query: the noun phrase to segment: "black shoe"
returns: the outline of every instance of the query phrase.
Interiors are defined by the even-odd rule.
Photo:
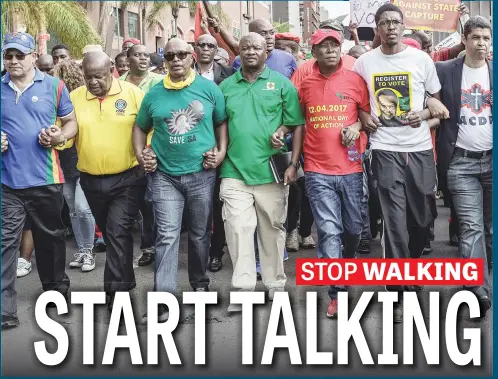
[[[432,250],[431,246],[430,241],[427,241],[427,242],[423,250],[423,255],[427,255],[431,254]]]
[[[478,296],[478,300],[480,308],[480,313],[481,313],[480,317],[483,318],[488,310],[491,308],[491,302],[488,296],[482,295],[484,296]]]
[[[403,316],[402,301],[398,301],[398,303],[394,305],[393,316],[393,323],[397,324],[403,322]]]
[[[147,266],[153,263],[155,259],[155,255],[154,253],[150,253],[144,252],[142,256],[138,261],[138,266]]]
[[[2,330],[10,329],[15,327],[19,326],[19,321],[17,317],[2,315]]]
[[[261,281],[262,279],[262,277],[260,273],[258,271],[257,276],[257,281]]]
[[[96,242],[94,246],[94,251],[98,253],[101,253],[106,252],[106,248],[107,248],[105,243],[101,242]]]
[[[47,304],[47,308],[56,308],[56,304],[53,302],[51,302]],[[69,303],[68,294],[66,293],[62,293],[62,294],[64,297],[66,301],[69,307]]]
[[[458,231],[458,226],[455,221],[451,221],[450,223],[449,221],[449,242],[451,246],[455,246],[456,248],[459,244]]]
[[[217,272],[221,270],[223,266],[221,258],[217,257],[213,257],[210,261],[208,267],[208,269],[212,272]]]
[[[357,253],[360,254],[370,254],[371,250],[371,244],[370,240],[361,240],[357,249]]]
[[[158,321],[159,323],[163,323],[167,321],[169,317],[169,312],[167,307],[163,304],[159,304],[158,307]],[[147,324],[148,322],[148,317],[146,312],[142,318],[141,322],[143,323],[141,324]]]

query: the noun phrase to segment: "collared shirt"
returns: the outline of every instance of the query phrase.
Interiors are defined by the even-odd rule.
[[[144,94],[138,87],[130,83],[113,79],[112,85],[108,94],[105,98],[101,99],[91,94],[85,86],[79,88],[71,92],[70,97],[73,102],[78,122],[78,133],[75,139],[78,153],[78,170],[93,175],[105,175],[121,173],[138,165],[132,145],[132,131]]]
[[[342,143],[341,130],[357,122],[359,109],[370,112],[368,89],[363,79],[356,73],[345,69],[341,58],[339,69],[328,78],[320,73],[317,62],[313,68],[313,72],[302,82],[299,94],[300,100],[305,113],[306,123],[306,130],[304,142],[305,171],[329,175],[344,175],[362,172],[362,164],[361,159],[353,161],[349,160],[348,150]],[[361,153],[364,149],[359,138],[356,142],[356,147]]]
[[[211,81],[214,81],[214,62],[213,62],[209,69],[203,73],[201,74],[199,71],[197,64],[195,65],[195,69],[198,74],[207,79]]]
[[[15,189],[21,189],[47,185],[64,183],[64,178],[59,161],[58,153],[55,149],[42,147],[38,142],[38,136],[42,129],[54,124],[57,117],[62,118],[69,116],[74,110],[66,87],[60,80],[35,69],[35,75],[33,81],[21,92],[11,80],[9,72],[2,78],[1,101],[2,112],[1,117],[1,130],[6,133],[9,145],[7,151],[2,154],[2,184]],[[59,99],[59,103],[57,107],[57,99]]]
[[[189,85],[181,89],[169,89],[164,86],[156,86],[146,94],[136,121],[137,125],[147,134],[154,127],[154,133],[151,140],[152,148],[158,159],[158,170],[172,176],[178,176],[203,171],[203,154],[211,149],[216,145],[215,128],[226,120],[225,101],[222,92],[214,82],[206,79],[199,75],[195,75],[194,81]]]
[[[260,185],[274,182],[269,160],[272,155],[279,154],[278,150],[272,148],[270,141],[272,134],[282,125],[289,127],[295,127],[304,124],[304,119],[296,90],[290,81],[281,74],[266,67],[254,83],[249,83],[242,75],[240,70],[221,83],[220,87],[225,97],[228,120],[229,144],[227,154],[221,169],[221,177],[242,180],[248,185]]]
[[[144,79],[139,83],[138,87],[145,93],[146,93],[153,87],[157,84],[163,81],[164,77],[163,75],[157,74],[152,72],[148,72]],[[119,78],[119,80],[123,81],[127,81],[128,76],[130,75],[130,71],[129,71]]]
[[[286,77],[287,77],[289,80],[297,68],[295,59],[292,55],[284,51],[278,49],[274,49],[268,56],[266,60],[266,64],[270,69],[278,72]],[[238,70],[241,66],[240,58],[238,55],[233,62],[233,67],[234,71]]]
[[[291,78],[291,80],[299,92],[302,81],[309,75],[313,73],[313,67],[316,61],[314,58],[307,61],[298,68],[294,73]],[[354,57],[347,55],[341,57],[343,68],[351,71],[356,60]]]

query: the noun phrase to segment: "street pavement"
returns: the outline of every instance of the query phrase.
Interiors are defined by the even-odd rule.
[[[449,298],[460,289],[456,287],[426,287],[418,295],[427,323],[431,317],[428,312],[429,290],[440,291],[440,365],[428,365],[415,328],[414,365],[396,366],[377,365],[378,356],[382,351],[382,309],[375,296],[362,318],[361,324],[374,361],[374,365],[362,365],[355,344],[349,340],[349,365],[337,365],[337,320],[326,319],[328,300],[326,287],[295,287],[295,259],[299,257],[316,257],[316,250],[303,250],[291,254],[284,267],[288,276],[287,289],[290,296],[303,365],[291,365],[287,349],[277,349],[272,364],[261,366],[261,360],[271,307],[270,303],[257,307],[254,316],[254,365],[242,365],[241,332],[241,315],[227,315],[232,267],[228,253],[223,258],[224,269],[217,273],[210,273],[210,291],[218,291],[218,305],[208,307],[207,322],[206,366],[194,366],[194,306],[181,304],[181,291],[191,291],[187,273],[187,240],[185,232],[181,237],[179,271],[180,324],[173,334],[183,365],[170,365],[163,344],[159,343],[159,365],[147,366],[147,330],[140,320],[146,309],[146,293],[153,289],[154,265],[135,268],[137,287],[131,293],[144,365],[132,365],[127,349],[117,349],[113,365],[102,366],[102,360],[110,316],[105,306],[98,306],[95,315],[95,364],[84,366],[82,362],[82,306],[71,306],[69,315],[57,316],[54,309],[49,315],[62,324],[69,334],[69,354],[61,365],[54,367],[43,366],[35,356],[34,341],[46,341],[50,352],[55,351],[55,339],[38,328],[34,317],[35,301],[42,292],[35,263],[31,274],[17,280],[19,327],[2,333],[2,375],[11,376],[235,376],[456,376],[468,377],[492,375],[492,309],[483,320],[469,320],[468,309],[463,308],[457,325],[460,350],[465,353],[470,343],[462,338],[464,328],[479,328],[481,332],[482,365],[462,367],[452,362],[447,353],[444,333],[446,309]],[[306,294],[309,290],[318,292],[318,350],[334,352],[334,364],[330,366],[306,366]],[[97,268],[89,273],[68,269],[72,291],[101,291],[105,253],[96,256]],[[436,237],[430,257],[457,257],[457,248],[448,246],[448,222],[449,210],[438,203],[439,216],[435,224]],[[394,352],[399,354],[399,362],[403,362],[403,325],[399,324],[394,327]],[[349,291],[350,301],[350,313],[364,291],[382,291],[382,287],[351,287]],[[373,252],[367,257],[378,258],[382,256],[379,238],[373,242]],[[68,263],[76,250],[74,240],[69,240],[67,258]],[[140,256],[138,229],[134,244],[135,263]],[[257,290],[264,291],[263,285],[259,281]],[[286,332],[281,324],[280,334]]]

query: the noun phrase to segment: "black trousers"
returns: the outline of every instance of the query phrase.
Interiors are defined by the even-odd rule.
[[[437,182],[433,150],[407,153],[372,150],[372,164],[373,178],[377,186],[376,188],[382,212],[384,227],[384,258],[419,258],[422,254],[426,242],[429,235],[431,223],[437,216],[437,212],[435,200],[436,186]]]
[[[216,174],[216,178],[213,197],[213,232],[211,236],[211,246],[209,255],[211,259],[216,257],[221,259],[224,254],[223,248],[224,248],[226,240],[223,218],[222,217],[222,211],[223,203],[220,198],[220,191],[221,181],[219,169],[218,169]]]
[[[1,280],[2,286],[2,314],[16,316],[17,304],[15,284],[17,269],[17,261],[23,228],[28,216],[30,220],[36,256],[37,269],[44,291],[54,290],[66,294],[69,289],[70,283],[65,271],[66,256],[65,228],[61,217],[64,201],[62,186],[58,184],[21,189],[15,189],[2,185],[2,266],[1,270],[2,274]]]
[[[308,197],[305,188],[305,178],[303,177],[297,180],[297,182],[289,187],[288,211],[287,216],[287,232],[291,232],[296,228],[299,220],[299,235],[303,238],[311,236],[311,229],[314,221]]]
[[[148,193],[147,192],[143,198],[142,198],[140,203],[141,225],[141,243],[140,248],[141,250],[150,249],[155,247],[156,233],[153,210],[152,202]]]
[[[104,289],[108,295],[119,291],[127,291],[133,289],[136,285],[133,267],[133,244],[132,229],[139,212],[140,204],[145,195],[146,179],[143,171],[138,166],[122,173],[111,175],[97,176],[81,173],[80,182],[97,225],[102,232],[107,245],[106,262],[104,273]]]

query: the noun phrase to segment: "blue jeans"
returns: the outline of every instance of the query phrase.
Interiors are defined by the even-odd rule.
[[[369,185],[368,185],[370,165],[370,151],[367,150],[363,155],[362,159],[363,171],[363,194],[361,204],[361,211],[363,223],[363,227],[361,236],[361,240],[366,240],[370,241],[372,238],[370,227],[369,199]]]
[[[209,279],[206,274],[209,255],[214,184],[215,184],[215,170],[204,170],[200,172],[179,176],[171,176],[158,171],[150,175],[149,182],[157,233],[155,246],[156,250],[155,291],[162,291],[172,293],[176,292],[177,286],[178,262],[178,255],[183,211],[186,206],[188,233],[188,271],[190,283],[193,289],[204,288],[209,285]]]
[[[361,202],[363,194],[363,174],[359,173],[337,176],[306,172],[306,189],[317,228],[318,242],[318,258],[329,258],[338,259],[342,258],[341,237],[344,236],[344,258],[354,258],[359,244],[363,227],[363,222],[361,212]],[[337,298],[337,292],[347,290],[342,286],[331,286],[328,293],[332,300]]]
[[[95,223],[92,213],[80,184],[80,177],[66,179],[63,188],[64,197],[68,205],[74,236],[79,250],[92,250],[94,245]]]
[[[485,263],[484,278],[484,287],[466,287],[478,296],[485,295],[490,296],[490,290],[487,264],[492,255],[492,237],[493,233],[492,224],[492,155],[485,156],[481,159],[472,158],[454,155],[451,160],[447,174],[447,185],[452,197],[460,228],[459,245],[459,252],[462,258],[483,258]]]

